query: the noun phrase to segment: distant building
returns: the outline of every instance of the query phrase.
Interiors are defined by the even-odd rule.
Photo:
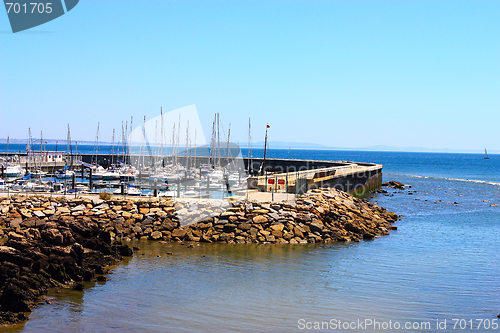
[[[27,153],[28,159],[34,162],[43,162],[47,163],[56,162],[64,162],[64,160],[65,152],[57,151],[28,151]]]

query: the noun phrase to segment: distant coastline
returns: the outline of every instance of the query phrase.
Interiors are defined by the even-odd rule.
[[[476,150],[468,149],[428,148],[422,147],[401,147],[380,145],[354,148],[350,147],[332,147],[319,144],[311,143],[285,142],[281,141],[268,141],[268,149],[285,150],[326,150],[349,151],[390,152],[431,153],[453,153],[476,154],[484,154],[483,147]],[[44,139],[44,144],[53,145],[57,144],[62,147],[66,147],[67,143],[66,139]],[[15,139],[9,138],[9,145],[26,145],[29,139]],[[72,145],[78,142],[78,146],[94,146],[94,141],[86,141],[72,140]],[[252,143],[252,149],[264,149],[264,141]],[[7,143],[7,138],[0,138],[0,152],[5,152],[2,146]],[[249,146],[247,142],[239,143],[240,148],[248,149]],[[99,146],[111,146],[112,142],[104,142],[99,142]],[[34,139],[34,147],[40,146],[40,140]],[[489,155],[496,155],[495,150],[488,150]],[[121,143],[115,142],[115,147],[121,146]],[[168,147],[169,143],[164,145]],[[24,148],[21,152],[25,152]],[[18,146],[17,151],[20,150]],[[12,152],[16,151],[14,148]]]

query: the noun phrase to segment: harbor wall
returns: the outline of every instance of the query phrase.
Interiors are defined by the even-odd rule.
[[[381,186],[382,182],[382,170],[383,166],[378,164],[346,162],[332,162],[332,166],[314,169],[301,169],[297,171],[291,171],[296,168],[285,168],[287,171],[279,173],[269,173],[259,176],[250,177],[247,182],[249,188],[265,192],[275,191],[273,192],[285,191],[289,193],[302,194],[314,189],[325,188],[335,188],[342,191],[350,193],[358,197],[362,197],[366,195],[371,191]]]

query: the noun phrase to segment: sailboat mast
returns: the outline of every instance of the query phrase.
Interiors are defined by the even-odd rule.
[[[197,130],[195,127],[195,132],[194,147],[195,145],[194,150],[194,167],[196,170],[196,163],[197,151],[196,153],[197,145],[197,141],[196,143],[197,137]]]
[[[229,156],[229,152],[230,140],[231,127],[231,124],[229,124],[228,133],[227,145],[226,152],[226,160]]]
[[[68,124],[67,142],[67,153],[69,156],[70,160],[70,164],[72,167],[73,161],[73,160],[71,148],[71,140],[70,129],[70,125]]]
[[[28,168],[31,169],[31,156],[32,156],[29,152],[31,151],[32,141],[31,128],[29,128],[29,139],[27,147],[27,155],[28,161]],[[26,170],[27,174],[29,171],[30,170]]]
[[[32,140],[31,132],[31,128],[29,128],[29,139],[27,147],[27,151],[30,151],[31,150]]]
[[[67,149],[66,151],[69,156],[70,146],[70,125],[68,124],[67,140]]]
[[[95,160],[95,164],[98,165],[98,153],[99,135],[99,131],[100,123],[98,122],[97,130],[96,135],[94,149]]]
[[[190,155],[189,148],[189,120],[187,121],[186,136],[186,163],[185,163],[187,170],[189,167],[189,159]]]
[[[133,124],[133,116],[131,116],[130,127],[128,132],[127,133],[128,140],[127,141],[127,157],[128,155],[130,159],[131,149],[132,140]]]
[[[177,144],[177,147],[176,152],[177,150],[177,156],[179,156],[180,156],[180,138],[181,120],[181,116],[179,113],[179,120],[178,124],[176,140]],[[179,161],[178,157],[177,157],[176,164],[176,169],[179,162]]]
[[[158,135],[158,122],[159,121],[155,120],[155,127],[154,146],[154,154],[153,152],[154,158],[154,163],[153,161],[154,166],[154,170],[156,171],[156,167],[157,159],[159,154]]]
[[[220,159],[220,125],[219,127],[220,123],[219,113],[216,114],[217,120],[217,152],[218,164],[219,168],[221,166]]]
[[[125,128],[123,124],[123,120],[122,123],[122,129],[123,143],[122,141],[123,149],[123,161],[126,162],[125,157],[127,153],[127,149],[128,131],[128,121],[126,121],[125,126]]]
[[[163,159],[164,153],[163,147],[165,131],[164,133],[164,118],[162,110],[162,106],[161,108],[161,122],[160,127],[161,125],[160,133],[161,137],[160,142],[160,154],[162,159]]]
[[[229,172],[230,165],[230,162],[229,157],[232,157],[230,153],[230,140],[231,128],[231,124],[229,124],[228,131],[227,143],[226,150],[226,167]]]
[[[209,145],[210,164],[213,170],[214,167],[216,154],[216,126],[217,114],[215,114],[214,121],[213,120],[212,134],[210,146]]]
[[[144,151],[142,153],[142,168],[145,168],[145,156],[146,152],[145,148],[146,142],[146,132],[145,128],[146,120],[146,116],[144,116],[143,120],[142,131],[143,137],[142,135],[142,139],[141,152],[144,147]]]
[[[249,116],[249,126],[248,145],[248,158],[249,156],[248,165],[248,174],[251,175],[252,169],[252,147],[251,128],[251,119]]]
[[[262,165],[261,170],[261,174],[264,174],[265,172],[265,164],[267,148],[268,132],[268,128],[270,127],[267,123],[266,126],[265,143],[264,149],[264,153]]]
[[[42,158],[43,146],[43,131],[41,131],[40,148],[40,152],[41,152],[39,156],[41,157],[39,158]],[[34,156],[34,165],[35,171],[37,170],[36,161],[36,156]],[[41,159],[40,161],[40,170],[41,168]]]
[[[112,142],[111,155],[110,160],[111,158],[111,164],[113,164],[114,151],[115,135],[115,130],[113,127]]]

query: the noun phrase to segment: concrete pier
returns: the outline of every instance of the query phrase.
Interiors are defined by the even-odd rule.
[[[302,194],[312,189],[329,187],[338,189],[352,194],[356,196],[364,196],[370,191],[380,187],[382,182],[382,170],[383,166],[379,164],[347,162],[333,162],[323,161],[326,164],[334,164],[334,166],[312,169],[305,169],[294,171],[288,165],[284,168],[285,172],[276,173],[268,172],[264,175],[255,177],[248,178],[248,188],[266,192],[274,191],[275,192],[283,191],[289,193]],[[284,165],[289,160],[284,160]],[[314,161],[317,163],[322,161]]]

